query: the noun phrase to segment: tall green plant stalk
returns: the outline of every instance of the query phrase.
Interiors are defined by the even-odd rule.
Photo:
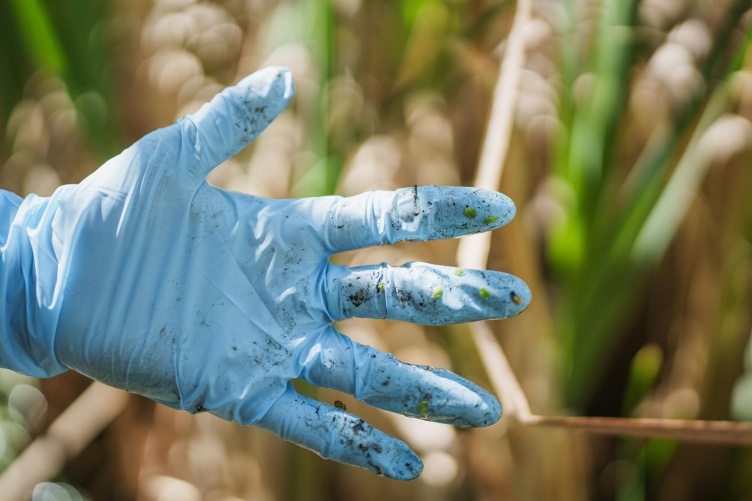
[[[571,117],[565,136],[565,144],[558,147],[556,174],[568,186],[571,196],[563,222],[552,232],[548,255],[560,274],[563,295],[570,299],[561,309],[563,338],[562,360],[565,402],[578,409],[585,405],[617,345],[622,322],[635,304],[647,273],[659,260],[683,218],[662,217],[654,212],[660,199],[660,209],[677,200],[675,186],[689,186],[684,180],[694,175],[693,190],[699,185],[701,167],[691,165],[697,159],[686,157],[687,168],[677,169],[673,183],[666,183],[666,174],[689,127],[697,122],[697,116],[707,99],[707,92],[698,92],[682,109],[666,137],[651,141],[635,169],[635,181],[627,185],[618,185],[611,176],[615,166],[622,164],[615,155],[615,146],[619,141],[620,120],[629,90],[628,74],[635,54],[633,37],[639,0],[627,2],[604,2],[601,7],[600,26],[588,72],[592,75],[592,88],[587,100],[579,103],[565,96],[563,118]],[[742,61],[738,55],[735,62],[724,69],[731,34],[749,2],[737,0],[730,6],[724,23],[702,70],[707,83],[713,75],[724,80]],[[702,127],[702,131],[725,108],[719,96]],[[565,48],[562,59],[569,84],[573,84],[572,57]]]
[[[337,73],[335,11],[331,0],[316,2],[300,2],[301,10],[306,13],[305,17],[308,21],[306,41],[310,48],[318,71],[320,92],[317,105],[307,128],[311,131],[309,148],[315,154],[317,161],[300,179],[294,190],[296,196],[319,196],[333,194],[338,183],[343,161],[341,153],[332,150],[329,135],[329,117],[331,84]]]
[[[583,362],[582,341],[591,337],[595,328],[602,329],[591,322],[584,322],[582,313],[590,308],[581,301],[586,296],[583,287],[603,257],[594,233],[598,229],[595,222],[612,170],[614,148],[621,116],[628,91],[628,80],[624,78],[631,64],[634,52],[631,34],[636,23],[637,0],[623,2],[605,2],[602,6],[592,62],[588,71],[593,75],[593,86],[588,100],[578,103],[567,96],[562,100],[565,104],[565,118],[572,116],[566,136],[567,144],[559,147],[558,164],[555,170],[571,191],[573,196],[564,221],[552,235],[549,253],[558,262],[574,301],[563,309],[563,336],[564,354],[562,362],[566,380],[565,391],[568,403],[573,404],[581,400],[576,394],[584,384],[577,368]],[[573,56],[564,48],[565,75],[569,75],[570,84],[574,83],[572,70]],[[569,18],[574,19],[575,12],[570,9]]]

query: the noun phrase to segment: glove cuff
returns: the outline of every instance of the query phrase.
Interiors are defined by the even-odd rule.
[[[31,236],[44,238],[44,229],[38,224],[42,214],[45,210],[48,200],[31,195],[25,200],[0,189],[0,366],[34,377],[49,377],[68,370],[56,358],[54,352],[55,329],[45,325],[42,317],[52,313],[48,318],[57,318],[53,310],[41,304],[37,284],[35,252],[31,242]]]

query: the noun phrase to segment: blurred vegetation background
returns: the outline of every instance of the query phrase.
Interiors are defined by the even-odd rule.
[[[516,108],[512,145],[500,188],[518,203],[518,219],[495,235],[488,267],[520,275],[533,289],[533,306],[518,318],[492,324],[536,413],[752,421],[752,205],[750,169],[752,158],[752,6],[749,0],[534,0],[534,19],[523,28],[526,53]],[[292,107],[253,146],[215,170],[209,181],[223,188],[269,197],[348,194],[420,184],[471,184],[490,108],[490,99],[516,6],[509,0],[319,0],[119,0],[110,2],[35,0],[5,0],[0,7],[0,189],[49,196],[59,184],[76,183],[142,135],[193,111],[225,86],[267,64],[290,66],[299,92]],[[302,388],[324,401],[339,399],[374,425],[405,440],[425,459],[425,472],[416,482],[400,483],[327,461],[258,430],[236,426],[207,415],[182,414],[133,396],[126,410],[51,482],[36,487],[38,499],[143,499],[147,500],[396,499],[619,499],[752,499],[752,450],[743,447],[683,445],[672,441],[595,438],[565,430],[529,429],[503,421],[487,429],[466,431],[380,413],[333,391]],[[425,327],[396,322],[349,320],[338,327],[356,340],[392,352],[405,361],[449,368],[489,388],[466,326]],[[73,373],[40,382],[2,370],[0,384],[0,468],[5,468],[89,383]],[[457,240],[367,249],[339,256],[346,264],[423,261],[452,265]]]

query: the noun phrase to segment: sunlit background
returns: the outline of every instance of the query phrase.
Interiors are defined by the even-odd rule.
[[[545,414],[733,420],[752,420],[752,178],[752,51],[748,44],[752,14],[749,0],[534,0],[533,20],[523,27],[525,52],[510,150],[500,188],[517,202],[518,219],[495,234],[488,267],[519,275],[532,287],[534,304],[520,317],[492,325],[535,412]],[[516,4],[506,0],[289,0],[115,0],[5,0],[0,6],[0,189],[48,196],[61,184],[78,182],[139,137],[194,110],[220,90],[263,65],[288,65],[298,88],[294,104],[252,146],[209,176],[218,187],[268,197],[343,195],[419,184],[471,185]],[[418,480],[400,483],[321,459],[262,431],[158,406],[138,397],[57,474],[34,489],[36,499],[253,500],[293,499],[392,500],[751,499],[752,450],[743,447],[687,445],[668,440],[595,438],[566,429],[542,430],[502,422],[486,429],[468,431],[390,415],[355,402],[351,396],[300,386],[300,390],[331,403],[337,398],[370,423],[405,440],[424,458],[425,470]],[[41,381],[0,370],[0,468],[5,469],[90,383],[75,373]],[[337,326],[356,340],[390,352],[406,361],[448,368],[491,388],[466,326],[426,327],[394,322],[352,320]],[[346,264],[421,261],[453,265],[458,240],[365,249],[340,256]]]

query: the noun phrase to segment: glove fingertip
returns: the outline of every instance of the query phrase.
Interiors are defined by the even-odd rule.
[[[237,153],[249,144],[271,124],[287,107],[295,92],[291,71],[283,67],[266,67],[248,76],[236,85],[225,89],[197,111],[186,118],[195,125],[194,147],[200,168],[199,175],[203,178],[215,167]]]
[[[423,464],[419,457],[412,450],[409,446],[400,440],[394,439],[394,446],[395,450],[393,455],[394,459],[380,466],[376,466],[373,471],[378,474],[397,480],[412,480],[418,477],[423,471]]]
[[[488,407],[488,411],[479,422],[479,426],[482,427],[493,425],[499,421],[503,414],[503,410],[500,401],[493,395],[489,394],[484,400]]]
[[[270,66],[259,70],[241,80],[236,87],[253,92],[261,92],[269,96],[275,101],[284,102],[285,107],[296,92],[291,72],[288,67],[276,66]]]

